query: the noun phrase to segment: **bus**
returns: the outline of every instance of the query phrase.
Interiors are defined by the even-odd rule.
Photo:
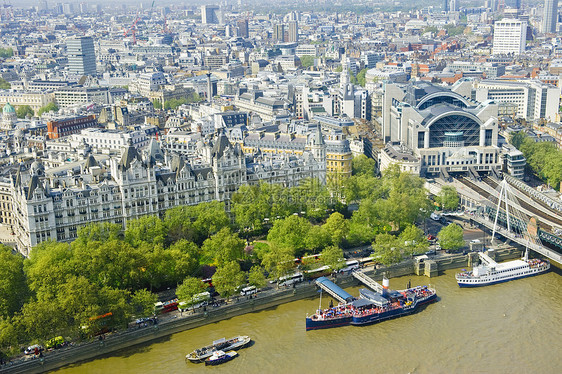
[[[331,268],[327,265],[314,269],[306,271],[305,272],[306,278],[309,279],[315,279],[324,276],[330,275],[332,272]]]
[[[155,313],[167,313],[178,309],[178,307],[179,303],[177,298],[163,302],[159,302],[155,303]]]
[[[183,301],[179,302],[178,307],[178,309],[182,312],[186,311],[190,308],[194,308],[193,309],[208,305],[207,304],[207,303],[211,298],[210,292],[205,291],[205,292],[200,293],[195,295],[188,301]]]
[[[246,296],[254,294],[258,293],[257,292],[257,288],[254,286],[247,286],[249,287],[242,288],[241,292],[240,290],[240,295],[242,296]]]
[[[374,257],[367,257],[359,259],[359,263],[360,267],[364,267],[377,265],[375,260]]]
[[[292,274],[281,277],[277,280],[278,286],[289,286],[298,283],[303,282],[304,278],[303,274],[299,272]],[[270,281],[270,283],[275,283],[275,281]]]
[[[359,262],[358,260],[350,260],[346,261],[346,266],[339,271],[341,272],[349,272],[359,268],[360,267]]]
[[[110,312],[104,314],[89,318],[87,326],[82,326],[83,332],[91,336],[95,336],[99,335],[104,334],[110,331],[113,326],[113,314]]]

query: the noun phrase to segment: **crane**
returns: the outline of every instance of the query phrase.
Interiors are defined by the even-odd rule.
[[[133,44],[136,44],[136,26],[141,17],[140,18],[139,13],[138,11],[134,21],[130,27],[130,28],[124,31],[124,35],[122,36],[126,37],[130,31],[131,33],[132,31],[133,40]]]

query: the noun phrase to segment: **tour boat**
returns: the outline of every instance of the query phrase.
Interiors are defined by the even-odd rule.
[[[215,341],[210,345],[197,349],[190,353],[186,355],[186,359],[192,362],[201,362],[212,356],[215,352],[220,351],[235,350],[242,348],[248,345],[251,341],[250,337],[246,336],[239,336],[228,339],[223,338]]]
[[[213,353],[210,357],[205,360],[205,365],[218,365],[229,361],[233,359],[238,355],[237,352],[233,351],[229,351],[225,353],[224,351],[220,350],[214,352]]]
[[[370,324],[387,319],[394,318],[409,314],[415,312],[419,306],[436,300],[437,296],[435,290],[426,286],[419,286],[402,290],[388,290],[389,280],[384,277],[383,284],[379,291],[373,291],[366,289],[360,289],[360,298],[343,302],[338,305],[322,310],[320,307],[315,314],[306,318],[306,330],[322,329],[349,325],[353,325],[357,326]],[[329,286],[333,287],[336,285],[332,284]],[[339,289],[337,293],[342,293]]]
[[[535,259],[528,259],[528,251],[526,251],[525,258],[518,260],[510,261],[502,263],[497,263],[485,253],[479,253],[480,258],[482,263],[475,267],[474,266],[472,271],[466,271],[456,274],[456,279],[459,287],[474,287],[485,286],[540,274],[549,270],[550,264],[547,260]]]

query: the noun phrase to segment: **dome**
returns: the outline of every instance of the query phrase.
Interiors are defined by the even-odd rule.
[[[6,103],[6,104],[3,108],[3,112],[4,114],[15,113],[15,109],[10,103]]]
[[[37,175],[42,176],[45,170],[44,166],[40,160],[37,160],[32,163],[30,168],[32,175]]]

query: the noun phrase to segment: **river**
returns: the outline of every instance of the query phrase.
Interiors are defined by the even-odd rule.
[[[57,370],[59,374],[116,373],[194,373],[211,371],[217,373],[375,373],[559,373],[562,369],[562,347],[560,340],[562,329],[562,279],[557,268],[547,274],[476,289],[459,289],[455,282],[453,269],[436,278],[411,276],[390,279],[390,288],[401,289],[411,280],[412,285],[429,284],[437,289],[439,300],[415,314],[365,327],[351,326],[306,332],[304,318],[318,307],[319,299],[301,300],[263,311],[248,314],[173,335],[146,345],[135,346],[98,359]],[[212,368],[184,362],[186,353],[221,337],[230,337],[241,334],[251,336],[254,345],[239,351],[239,357],[228,363]],[[358,287],[346,290],[354,295],[358,295]],[[328,307],[330,298],[324,296],[322,305]]]

